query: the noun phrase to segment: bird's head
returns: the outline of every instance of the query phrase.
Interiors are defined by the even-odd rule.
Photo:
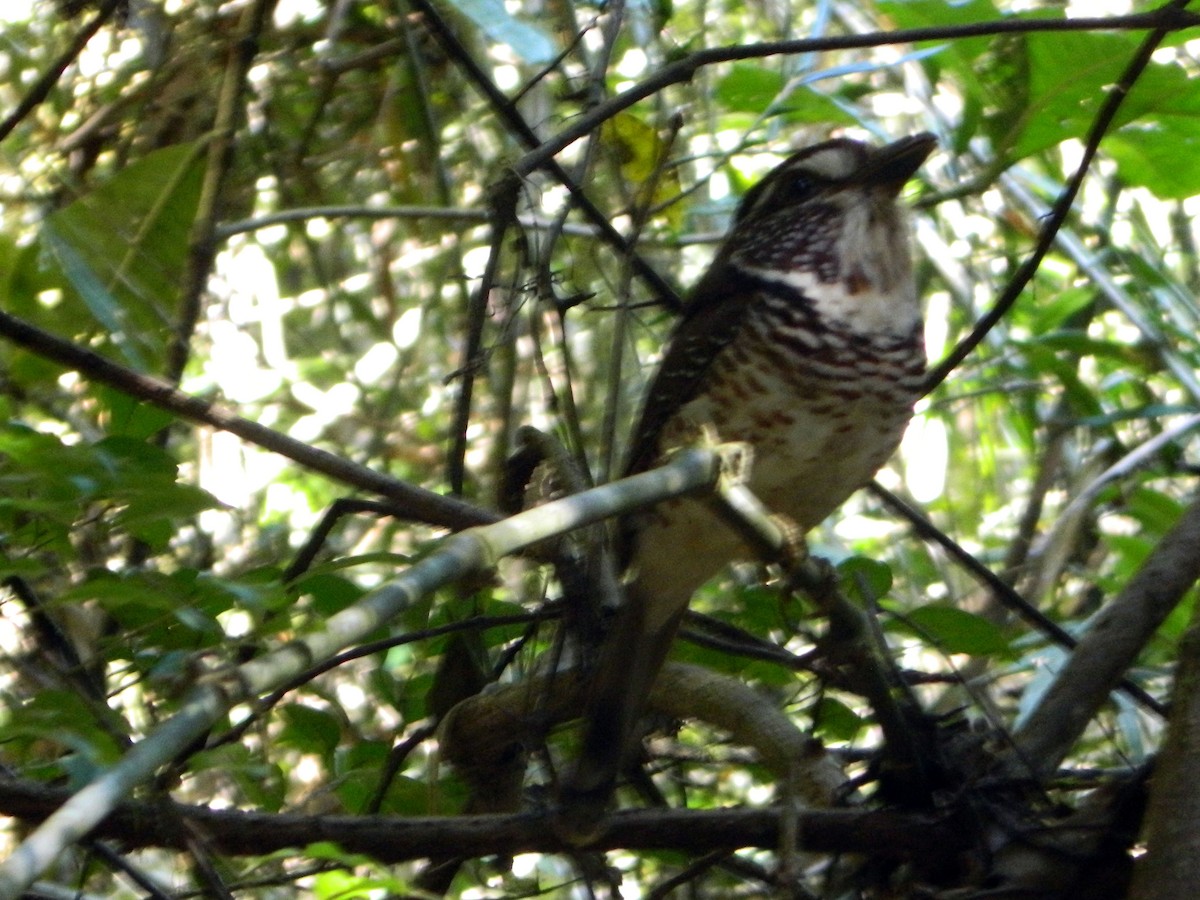
[[[888,330],[908,328],[920,317],[912,281],[907,222],[896,197],[937,144],[934,136],[923,133],[877,147],[842,137],[803,149],[785,160],[749,191],[742,200],[723,252],[730,263],[747,273],[796,288],[830,315],[842,319],[864,319],[864,327],[878,328],[880,316],[887,319]]]

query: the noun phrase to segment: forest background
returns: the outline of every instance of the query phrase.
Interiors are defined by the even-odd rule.
[[[0,41],[0,763],[0,811],[8,820],[0,895],[71,896],[667,896],[976,896],[969,891],[1036,890],[1036,896],[1186,897],[1197,880],[1194,740],[1200,512],[1195,493],[1200,386],[1197,232],[1200,132],[1196,15],[1187,4],[817,0],[502,3],[498,0],[120,0],[7,3]],[[931,367],[929,388],[896,459],[808,541],[839,576],[783,591],[777,566],[745,565],[698,596],[644,760],[599,846],[566,848],[550,822],[556,777],[572,753],[579,684],[546,682],[578,608],[572,568],[603,539],[594,529],[519,555],[534,540],[653,498],[593,492],[495,527],[508,457],[519,444],[556,454],[579,489],[617,479],[628,428],[686,287],[704,270],[741,194],[794,149],[838,133],[879,142],[927,130],[940,146],[907,192]],[[931,778],[887,775],[912,758],[937,760]]]

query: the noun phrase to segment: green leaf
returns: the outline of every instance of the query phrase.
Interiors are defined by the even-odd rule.
[[[231,780],[242,793],[244,801],[268,811],[277,811],[282,808],[286,796],[287,782],[284,773],[278,765],[264,760],[261,755],[242,744],[231,743],[200,751],[188,758],[188,767],[192,772],[201,773],[210,772],[223,781]]]
[[[790,124],[844,124],[849,125],[856,124],[857,120],[834,98],[810,86],[802,85],[791,92],[780,106],[779,110],[776,114]]]
[[[734,65],[726,76],[720,79],[714,88],[714,99],[729,111],[760,114],[765,113],[786,85],[783,76],[778,72],[760,65],[740,63]]]
[[[1126,511],[1140,522],[1148,534],[1163,535],[1177,522],[1183,511],[1183,503],[1163,492],[1146,487],[1141,487],[1132,491],[1126,502]]]
[[[197,578],[195,571],[183,570],[168,575],[147,571],[116,573],[96,569],[87,579],[63,592],[57,602],[64,604],[74,604],[95,601],[126,631],[143,633],[157,645],[157,655],[172,650],[192,650],[222,644],[226,634],[216,619],[217,615],[232,607],[232,598],[224,592],[208,590],[206,580]],[[140,660],[149,668],[159,661],[158,655]],[[113,645],[115,652],[122,650],[119,645]]]
[[[108,412],[108,431],[110,435],[128,437],[141,440],[149,439],[175,420],[174,416],[157,407],[133,398],[126,393],[102,386],[97,386],[96,393],[99,400]]]
[[[312,608],[313,613],[322,618],[327,618],[343,609],[359,599],[364,593],[363,589],[347,579],[329,572],[319,572],[311,576],[301,579],[297,585],[303,592],[311,595],[313,599]]]
[[[294,748],[303,753],[309,753],[326,757],[335,750],[341,739],[341,728],[337,718],[327,712],[297,702],[280,708],[279,713],[285,723],[277,739],[279,743]]]
[[[649,180],[662,163],[667,149],[655,129],[632,113],[622,112],[604,122],[601,131],[602,138],[613,151],[620,164],[622,175],[630,181],[639,184]]]
[[[120,758],[121,750],[110,735],[100,727],[92,710],[79,695],[71,691],[42,689],[24,704],[9,703],[7,720],[0,727],[0,743],[6,744],[9,751],[22,751],[42,742],[69,751],[57,759],[71,775],[85,782],[93,776],[96,770],[112,764]],[[37,754],[45,758],[47,748],[42,746]]]
[[[932,640],[945,652],[982,656],[1004,655],[1008,653],[1011,645],[998,627],[986,619],[962,609],[940,604],[930,604],[908,612],[903,616],[907,623],[919,636]]]
[[[852,124],[855,120],[835,100],[808,85],[797,85],[785,94],[787,83],[782,74],[767,67],[743,63],[735,65],[728,74],[719,81],[715,89],[714,96],[718,103],[730,112],[751,114],[758,117],[767,114],[780,117],[791,123]]]
[[[1078,312],[1084,309],[1095,300],[1095,288],[1089,285],[1060,290],[1047,299],[1041,299],[1035,304],[1027,304],[1020,308],[1020,312],[1028,314],[1030,328],[1035,335],[1045,334],[1063,327],[1064,323]]]
[[[1085,135],[1107,93],[1105,89],[1116,80],[1136,46],[1136,39],[1127,35],[1074,32],[1031,34],[1023,38],[1026,66],[1023,98],[1020,108],[1006,107],[993,122],[998,136],[1001,130],[1017,134],[1016,139],[1000,138],[998,144],[1011,144],[1013,157],[1020,158],[1059,144],[1065,139]],[[1122,108],[1121,121],[1128,121],[1129,111]]]
[[[836,567],[844,590],[852,597],[857,599],[861,602],[876,601],[888,594],[892,586],[892,571],[886,564],[864,557],[855,557],[845,559]]]
[[[125,167],[105,184],[47,217],[39,237],[48,257],[72,290],[57,313],[66,326],[78,332],[97,335],[120,353],[129,365],[146,372],[162,363],[189,253],[189,235],[197,212],[203,174],[200,144],[182,144],[155,151]]]
[[[1133,185],[1145,187],[1162,199],[1183,199],[1200,194],[1200,167],[1178,164],[1181,159],[1191,160],[1200,155],[1200,119],[1160,114],[1152,120],[1129,125],[1106,138],[1104,148],[1116,161],[1122,179]]]
[[[817,734],[826,740],[848,742],[854,740],[866,725],[866,721],[845,704],[834,698],[826,696],[822,698],[814,713],[814,723]]]

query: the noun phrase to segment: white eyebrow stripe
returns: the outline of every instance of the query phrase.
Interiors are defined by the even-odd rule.
[[[798,168],[811,173],[818,177],[833,180],[845,178],[856,168],[860,161],[855,158],[855,154],[848,153],[844,147],[830,147],[819,151],[803,159]]]

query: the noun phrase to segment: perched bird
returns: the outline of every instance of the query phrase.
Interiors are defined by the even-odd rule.
[[[749,486],[771,509],[807,532],[870,479],[898,446],[920,392],[925,368],[921,311],[912,274],[907,223],[896,197],[936,145],[933,136],[921,133],[878,148],[850,139],[833,139],[796,152],[747,192],[711,267],[692,290],[649,391],[632,441],[628,475],[655,467],[668,451],[688,444],[706,429],[723,440],[745,442],[753,448]],[[603,646],[587,704],[581,756],[561,787],[560,829],[571,839],[585,841],[601,820],[632,742],[633,730],[693,592],[743,550],[735,533],[698,499],[676,499],[633,517],[626,525],[627,597]]]

